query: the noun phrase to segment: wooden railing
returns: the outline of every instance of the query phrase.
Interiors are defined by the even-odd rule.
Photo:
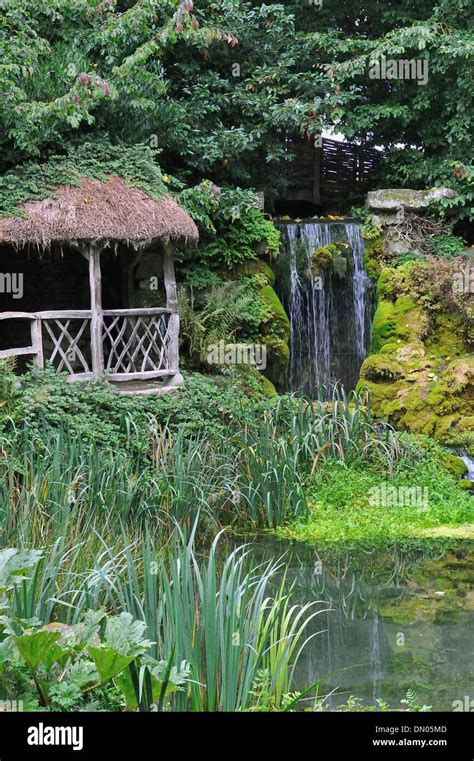
[[[131,380],[135,378],[154,377],[164,374],[169,374],[171,365],[169,354],[171,338],[170,327],[170,319],[171,311],[167,309],[137,309],[133,310],[103,310],[103,346],[105,373],[123,380]]]
[[[145,308],[137,309],[101,310],[94,330],[93,312],[89,310],[45,311],[35,313],[17,312],[0,313],[0,320],[30,320],[31,345],[8,349],[0,351],[0,359],[11,356],[32,355],[38,368],[43,368],[46,361],[50,361],[58,371],[67,371],[72,379],[83,379],[95,377],[105,377],[111,380],[129,380],[171,375],[178,371],[177,364],[178,351],[177,347],[179,318],[170,308]]]

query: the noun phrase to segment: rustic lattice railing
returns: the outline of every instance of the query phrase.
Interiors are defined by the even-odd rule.
[[[169,354],[171,336],[170,331],[170,309],[154,309],[116,310],[103,310],[103,346],[105,370],[107,375],[120,375],[127,378],[169,374],[170,369]]]
[[[172,374],[177,371],[173,364],[173,353],[178,333],[172,334],[175,316],[170,309],[160,308],[138,309],[106,310],[100,313],[99,333],[100,347],[96,347],[96,355],[102,358],[103,363],[100,374],[114,380],[128,380],[157,377]],[[74,311],[53,311],[33,313],[12,312],[0,314],[0,319],[16,319],[29,320],[31,324],[31,345],[0,351],[0,359],[8,356],[25,355],[34,355],[37,366],[43,367],[45,361],[50,361],[58,371],[66,371],[71,377],[80,378],[93,377],[92,361],[94,336],[91,330],[92,314],[90,310]]]
[[[84,373],[88,374],[92,372],[90,346],[91,342],[90,333],[90,324],[91,318],[90,314],[85,317],[58,317],[42,319],[43,357],[45,361],[50,361],[59,372],[66,371],[71,375],[75,375]]]
[[[138,380],[169,376],[167,383],[171,386],[180,382],[178,341],[179,321],[172,247],[169,243],[162,243],[162,258],[163,276],[166,293],[166,308],[145,308],[106,310],[102,309],[102,298],[100,258],[102,246],[92,242],[79,248],[89,264],[90,310],[43,311],[34,313],[22,312],[0,312],[0,320],[30,320],[31,344],[26,346],[0,350],[0,360],[9,356],[26,355],[34,356],[36,365],[41,369],[48,359],[58,371],[67,371],[71,379],[105,378],[116,381]],[[132,281],[133,260],[128,266],[127,273],[129,288]]]

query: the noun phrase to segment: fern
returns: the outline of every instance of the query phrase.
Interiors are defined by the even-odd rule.
[[[191,361],[197,365],[205,364],[209,345],[217,343],[221,340],[231,341],[242,324],[253,302],[253,295],[242,286],[233,282],[227,282],[214,287],[204,295],[202,303],[199,309],[192,288],[188,294],[181,292],[180,297],[180,336],[182,344],[186,346]]]

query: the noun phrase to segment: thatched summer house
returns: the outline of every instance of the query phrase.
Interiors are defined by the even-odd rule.
[[[156,200],[138,188],[130,187],[120,177],[110,176],[104,181],[82,177],[79,186],[60,185],[52,198],[24,203],[20,208],[22,215],[0,218],[0,357],[32,357],[39,368],[48,360],[60,371],[67,371],[71,380],[101,378],[122,383],[120,389],[146,391],[175,386],[180,380],[178,357],[179,320],[174,269],[174,256],[177,249],[196,244],[199,234],[193,220],[169,195]]]

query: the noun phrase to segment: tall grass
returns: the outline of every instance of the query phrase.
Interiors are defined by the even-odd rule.
[[[97,526],[103,535],[128,525],[137,529],[152,521],[191,526],[199,512],[214,533],[220,526],[232,524],[242,527],[277,527],[289,519],[305,516],[307,509],[303,486],[305,477],[330,459],[346,462],[365,460],[391,473],[399,459],[416,456],[414,448],[388,425],[372,419],[369,395],[344,392],[336,386],[331,400],[311,402],[293,397],[282,397],[242,430],[229,429],[228,437],[216,436],[210,440],[199,434],[191,439],[180,430],[174,432],[150,419],[147,431],[138,431],[128,419],[130,448],[116,451],[85,442],[64,428],[44,433],[41,447],[29,440],[27,429],[20,430],[4,446],[4,453],[0,460],[0,538],[5,546],[18,532],[33,535],[39,543],[51,522],[60,533],[87,531]],[[138,438],[148,440],[147,455],[132,443]]]
[[[330,390],[322,389],[319,398],[311,401],[293,396],[280,397],[265,417],[268,436],[276,437],[284,435],[297,451],[299,465],[310,464],[312,472],[326,460],[331,459],[346,463],[363,460],[370,462],[391,472],[399,460],[416,458],[420,455],[408,437],[398,433],[388,423],[373,418],[369,392],[365,390],[346,392],[343,387],[336,384]]]
[[[126,611],[145,622],[156,660],[188,661],[192,676],[186,690],[173,696],[172,709],[209,711],[281,708],[293,686],[294,669],[305,641],[305,629],[319,606],[294,607],[283,586],[274,585],[282,564],[273,561],[255,567],[248,545],[225,552],[219,533],[205,553],[202,540],[227,525],[245,528],[274,527],[307,513],[304,479],[329,459],[346,462],[361,459],[390,471],[400,459],[413,456],[411,446],[386,425],[373,420],[368,396],[334,390],[331,399],[312,402],[290,396],[278,399],[243,429],[229,429],[228,437],[186,437],[181,430],[173,431],[150,418],[146,430],[138,430],[132,419],[127,420],[129,446],[117,451],[85,441],[65,427],[44,430],[41,441],[32,442],[25,427],[3,441],[0,447],[0,547],[43,548],[43,557],[29,577],[14,590],[10,612],[22,618],[77,623],[87,609],[104,607],[113,612]]]
[[[245,544],[227,553],[218,550],[220,535],[216,536],[207,555],[200,560],[195,549],[196,522],[187,540],[180,530],[174,536],[165,553],[158,551],[149,537],[143,544],[143,557],[138,562],[133,552],[127,552],[124,567],[117,565],[99,579],[97,575],[89,580],[89,585],[100,583],[109,605],[114,610],[126,610],[147,623],[147,636],[154,641],[154,657],[159,659],[174,651],[177,664],[186,660],[190,665],[192,678],[186,692],[176,694],[173,706],[175,710],[212,711],[234,711],[248,708],[252,699],[252,688],[260,671],[267,670],[271,673],[268,690],[260,698],[260,705],[271,702],[273,707],[281,706],[284,697],[293,687],[294,669],[305,640],[305,630],[310,620],[320,612],[317,603],[292,607],[281,584],[273,595],[269,588],[282,567],[282,562],[271,561],[261,566],[252,565],[251,548]]]
[[[102,550],[91,569],[84,569],[74,549],[69,557],[61,556],[61,540],[57,537],[50,552],[16,590],[12,601],[10,613],[23,618],[38,618],[45,623],[53,619],[77,623],[88,609],[102,607],[112,613],[128,612],[146,624],[146,636],[154,643],[152,655],[158,662],[172,658],[177,668],[185,661],[190,669],[190,678],[184,690],[175,694],[170,709],[178,711],[233,711],[253,708],[279,710],[293,689],[295,668],[306,640],[305,631],[310,621],[321,611],[319,601],[301,606],[292,605],[283,584],[274,583],[282,568],[282,561],[270,561],[258,566],[253,560],[250,546],[244,545],[229,551],[220,547],[221,534],[216,536],[208,552],[201,555],[196,551],[195,542],[199,524],[197,519],[189,535],[177,528],[166,545],[149,535],[134,543],[127,543],[120,549],[109,547],[101,538]],[[262,671],[269,674],[266,690],[257,695],[253,689]],[[82,544],[95,543],[95,536],[81,536]]]

